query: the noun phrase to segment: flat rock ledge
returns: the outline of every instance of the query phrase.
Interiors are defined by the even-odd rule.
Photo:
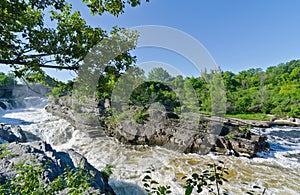
[[[67,170],[74,170],[81,168],[88,171],[93,178],[90,188],[84,194],[92,194],[115,195],[114,191],[109,185],[106,179],[101,175],[103,174],[89,163],[86,158],[73,150],[56,151],[50,145],[43,141],[25,142],[26,138],[24,133],[20,127],[12,127],[1,123],[0,130],[0,144],[5,143],[5,150],[10,151],[7,156],[0,158],[0,184],[5,184],[7,180],[16,176],[18,172],[14,166],[20,162],[22,162],[27,165],[33,165],[37,168],[41,165],[46,168],[42,177],[46,184],[52,181],[63,174]],[[59,193],[63,195],[69,193],[67,188]],[[3,146],[0,149],[0,155],[4,152]],[[15,132],[20,133],[16,135],[13,133]]]
[[[183,119],[178,116],[174,113],[157,110],[148,110],[142,122],[138,124],[133,118],[135,114],[139,111],[137,107],[130,110],[120,119],[112,119],[109,113],[109,106],[105,106],[105,101],[101,100],[88,100],[84,103],[74,102],[71,97],[62,97],[58,99],[50,98],[47,105],[46,110],[55,115],[66,119],[72,123],[76,128],[81,129],[89,133],[91,137],[98,136],[108,135],[116,138],[123,143],[133,144],[162,146],[166,148],[186,153],[191,153],[206,154],[210,152],[215,152],[219,154],[253,157],[259,152],[266,149],[268,145],[264,136],[257,135],[248,131],[241,131],[239,127],[248,125],[248,123],[236,122],[228,121],[228,119],[217,117],[211,117],[199,115],[187,116]],[[265,127],[264,123],[258,126]]]

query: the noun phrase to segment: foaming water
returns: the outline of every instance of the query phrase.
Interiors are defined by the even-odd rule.
[[[253,131],[259,134],[264,135],[268,137],[268,141],[270,145],[270,151],[268,152],[262,152],[257,155],[262,158],[276,159],[276,162],[281,164],[281,166],[286,167],[293,167],[299,169],[300,169],[300,127],[271,127],[273,128],[268,128],[264,129],[258,128],[253,129]]]
[[[272,151],[261,153],[259,157],[251,159],[223,156],[208,155],[184,154],[158,147],[153,147],[137,145],[127,145],[119,143],[116,139],[107,137],[90,138],[83,132],[85,130],[75,129],[65,120],[55,117],[48,113],[42,108],[26,108],[28,109],[6,111],[0,120],[7,123],[14,122],[14,125],[20,125],[23,129],[32,133],[40,137],[44,140],[54,145],[57,150],[72,148],[85,156],[92,165],[101,170],[107,164],[112,164],[116,166],[111,177],[110,184],[118,195],[135,195],[146,194],[142,187],[142,180],[145,175],[144,171],[152,165],[156,170],[151,177],[156,180],[162,185],[170,185],[172,189],[172,195],[180,195],[184,194],[182,177],[186,174],[190,174],[194,172],[199,172],[207,168],[206,164],[220,160],[224,161],[229,170],[228,182],[221,187],[227,189],[230,194],[245,194],[245,192],[251,190],[253,185],[257,185],[266,188],[266,194],[299,194],[300,190],[300,163],[294,155],[299,154],[298,149],[299,142],[297,139],[298,134],[294,134],[293,130],[299,131],[299,129],[289,128],[254,129],[253,131],[267,135],[271,144]],[[287,131],[289,135],[283,135],[273,132]],[[289,154],[292,156],[285,156]]]

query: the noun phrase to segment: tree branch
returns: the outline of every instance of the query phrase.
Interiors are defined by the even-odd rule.
[[[53,65],[39,64],[39,67],[44,68],[62,69],[67,70],[77,70],[80,68],[77,66],[65,66]],[[26,62],[11,60],[1,60],[0,58],[0,64],[13,65],[19,65],[28,66],[28,63]]]

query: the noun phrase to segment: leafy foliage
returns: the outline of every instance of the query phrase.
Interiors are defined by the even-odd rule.
[[[294,60],[277,66],[269,67],[265,72],[260,69],[251,69],[235,74],[229,71],[221,72],[221,76],[225,87],[226,88],[226,99],[217,99],[216,102],[226,101],[226,111],[229,116],[246,119],[269,120],[271,119],[266,114],[272,114],[281,117],[289,116],[292,117],[300,117],[299,107],[300,93],[300,76],[299,72],[300,68],[300,60]],[[217,106],[213,102],[213,98],[214,97],[225,97],[224,95],[217,94],[212,91],[211,90],[211,83],[206,82],[206,78],[211,77],[211,74],[205,74],[197,78],[173,79],[175,85],[183,85],[188,79],[196,93],[200,107],[199,108],[202,113],[213,112],[212,108]],[[187,89],[183,95],[189,94]],[[213,97],[210,97],[211,91],[212,93]],[[218,86],[217,84],[213,84],[213,86]]]
[[[172,78],[170,74],[167,71],[160,67],[156,68],[153,68],[148,74],[148,79],[150,80],[164,82],[170,80]]]
[[[162,195],[171,194],[170,186],[166,185],[164,186],[159,184],[156,180],[152,179],[151,175],[155,170],[153,166],[152,166],[145,172],[146,174],[142,181],[145,189],[148,193],[148,195],[154,194],[158,195]]]
[[[74,169],[66,168],[63,174],[55,179],[55,180],[49,183],[45,181],[44,174],[47,166],[39,165],[35,165],[32,161],[30,165],[25,164],[25,159],[14,166],[18,171],[17,177],[9,178],[5,184],[0,185],[0,193],[4,195],[15,194],[33,194],[31,195],[40,194],[56,194],[64,189],[68,189],[68,194],[72,194],[74,195],[81,194],[85,192],[90,188],[93,181],[93,175],[85,169],[81,168]]]
[[[265,71],[258,69],[251,69],[235,74],[230,71],[205,73],[197,78],[184,78],[181,76],[172,77],[163,68],[156,68],[150,71],[149,75],[150,81],[146,81],[135,88],[130,97],[129,106],[137,106],[142,108],[144,112],[136,113],[136,120],[142,124],[144,120],[143,113],[153,104],[158,102],[164,106],[167,111],[175,112],[179,114],[183,112],[199,112],[207,114],[224,115],[225,109],[228,117],[256,120],[271,120],[270,114],[281,117],[289,116],[292,117],[300,117],[300,84],[300,77],[299,73],[300,67],[300,60],[294,60],[285,64],[280,64],[275,67],[270,67]],[[222,89],[226,88],[226,94]]]
[[[122,29],[115,27],[108,33],[99,27],[93,27],[87,24],[81,15],[80,11],[74,9],[70,1],[62,0],[28,0],[30,1],[16,0],[12,1],[6,0],[0,1],[0,63],[8,65],[14,68],[14,73],[18,78],[29,73],[37,73],[37,75],[46,75],[42,68],[54,68],[58,70],[72,70],[77,71],[82,64],[84,57],[90,52],[93,47],[105,38],[112,37]],[[112,1],[110,0],[95,0],[91,1],[83,0],[83,4],[88,6],[91,13],[101,15],[105,13],[109,13],[117,16],[123,13],[126,5],[134,7],[140,5],[141,0],[129,0],[125,1],[117,0]],[[126,51],[115,57],[114,62],[119,65],[129,63],[135,59]],[[127,37],[129,41],[131,37]]]
[[[186,185],[183,187],[187,190],[185,190],[185,195],[189,195],[192,194],[194,188],[196,187],[197,193],[201,193],[205,187],[209,191],[207,192],[213,193],[216,191],[215,195],[216,194],[220,195],[220,185],[224,184],[223,183],[223,182],[227,182],[227,179],[225,179],[224,175],[228,175],[228,169],[225,167],[224,162],[220,161],[219,162],[218,166],[214,163],[212,163],[208,164],[209,169],[205,170],[200,174],[196,173],[193,173],[191,177],[187,179],[187,176],[183,177],[183,179],[186,179]],[[217,189],[214,189],[214,185],[215,187]],[[223,193],[226,194],[226,192]]]
[[[90,9],[91,14],[95,15],[96,14],[102,14],[105,12],[110,12],[108,13],[115,15],[113,16],[117,16],[120,14],[124,13],[124,11],[126,3],[133,7],[135,7],[141,4],[141,0],[129,0],[125,1],[121,0],[108,1],[90,0],[83,0],[84,3],[87,3],[87,5]],[[149,0],[146,0],[146,2],[149,2]]]
[[[239,126],[239,128],[238,129],[243,132],[247,133],[247,134],[251,132],[251,127],[252,129],[251,125],[247,125],[249,126]]]
[[[14,75],[11,73],[6,74],[2,72],[0,72],[0,86],[13,86],[15,82]]]
[[[165,109],[169,111],[174,111],[174,107],[175,108],[181,105],[180,104],[177,99],[176,96],[175,92],[168,86],[162,83],[153,81],[148,81],[137,87],[132,93],[130,98],[130,102],[129,104],[133,106],[140,106],[144,108],[144,109],[148,109],[153,103],[158,102],[164,105]]]
[[[113,170],[115,167],[115,166],[110,164],[106,164],[104,169],[101,170],[102,175],[105,181],[108,182],[109,177],[110,177],[113,172]]]
[[[254,113],[250,114],[226,114],[226,117],[235,118],[243,119],[252,120],[270,121],[271,117],[266,114],[262,113]]]

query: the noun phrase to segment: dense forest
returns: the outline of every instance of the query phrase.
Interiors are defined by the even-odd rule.
[[[134,89],[128,101],[130,106],[142,106],[146,111],[154,102],[159,102],[164,105],[166,110],[178,113],[184,110],[209,114],[212,110],[212,105],[210,85],[207,81],[207,77],[211,74],[220,74],[226,90],[226,114],[230,115],[243,114],[271,114],[280,117],[300,117],[300,60],[294,60],[289,62],[270,67],[264,71],[259,68],[242,71],[237,74],[229,71],[221,71],[218,73],[205,73],[198,78],[177,76],[173,77],[165,70],[161,68],[154,68],[148,74],[145,82]],[[114,88],[113,84],[121,76],[120,72],[116,78],[112,73],[100,76],[97,94],[99,98],[109,98]],[[53,89],[53,95],[57,96],[69,94],[66,89],[70,91],[73,85],[70,81],[69,83],[63,85],[62,83]],[[0,85],[9,85],[13,84],[13,78],[12,74],[4,75],[6,74],[0,73]],[[193,95],[197,98],[196,102],[190,100]],[[139,74],[144,71],[138,70]],[[113,77],[114,81],[110,81]]]
[[[181,76],[172,77],[168,72],[161,68],[156,68],[149,72],[147,82],[134,89],[130,98],[130,105],[143,106],[145,111],[155,102],[159,102],[163,104],[166,110],[178,112],[183,110],[198,111],[204,113],[212,113],[212,105],[211,82],[207,82],[207,78],[214,74],[221,76],[224,86],[226,90],[226,94],[222,101],[226,100],[226,114],[230,115],[243,114],[259,114],[263,115],[269,114],[281,117],[300,117],[300,60],[295,60],[270,67],[264,71],[259,68],[242,71],[237,74],[229,71],[221,71],[218,73],[204,73],[198,78],[190,77],[184,78]],[[196,92],[197,101],[190,101],[190,96]],[[180,105],[180,99],[183,100]]]
[[[270,67],[264,71],[259,68],[242,71],[237,74],[235,74],[229,71],[221,71],[221,75],[226,89],[226,114],[242,114],[259,113],[270,114],[282,117],[285,116],[296,117],[300,117],[300,60],[294,60],[289,62]],[[176,85],[180,84],[186,87],[189,82],[193,87],[197,95],[199,102],[199,111],[206,112],[211,112],[211,99],[209,90],[209,86],[204,76],[197,78],[187,78],[183,79],[180,75],[174,78],[169,78],[171,84]],[[185,93],[181,95],[189,95],[189,93]]]

